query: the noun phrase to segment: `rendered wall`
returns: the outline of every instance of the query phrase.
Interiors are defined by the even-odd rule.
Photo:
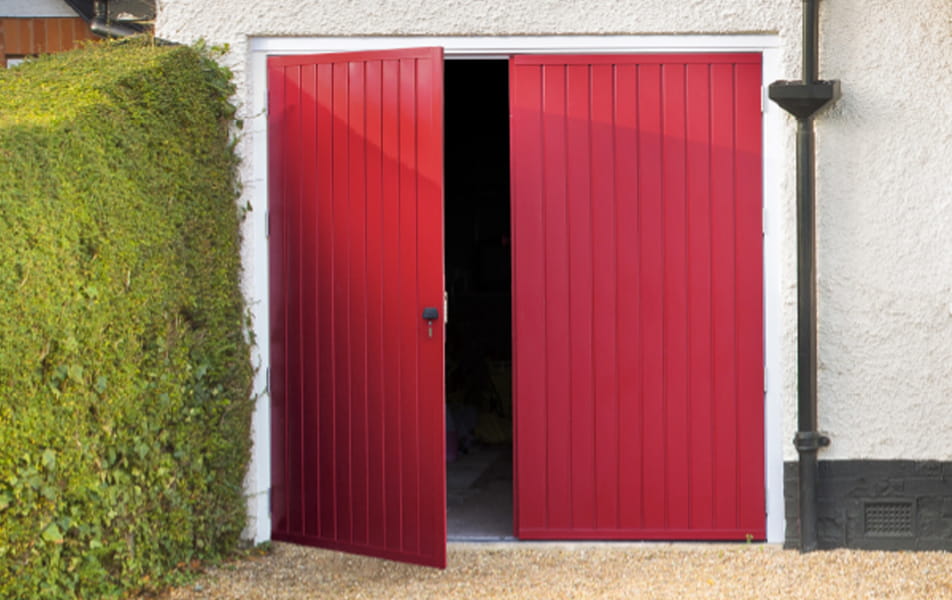
[[[821,3],[821,77],[841,79],[843,99],[817,118],[819,303],[819,427],[830,434],[833,445],[821,452],[820,459],[873,459],[952,460],[952,187],[948,158],[952,138],[952,4],[944,0],[924,0],[912,3],[877,0],[828,0]],[[332,2],[277,0],[160,0],[156,32],[161,37],[187,43],[203,37],[212,44],[228,43],[232,48],[227,60],[236,71],[245,106],[251,106],[251,87],[246,85],[250,37],[303,36],[438,35],[719,34],[772,33],[781,40],[785,79],[800,77],[800,0],[744,0],[610,1],[584,4],[554,0],[361,0]],[[769,374],[769,386],[780,386],[784,410],[783,459],[797,459],[791,442],[796,424],[796,245],[793,118],[786,117],[784,161],[772,166],[779,170],[782,202],[780,222],[781,258],[765,268],[779,274],[781,303],[778,337],[782,368]],[[248,194],[254,189],[255,164],[244,165]],[[263,119],[246,111],[246,119]]]
[[[823,3],[822,74],[843,80],[844,97],[818,121],[819,390],[820,427],[830,432],[833,444],[820,458],[859,458],[952,459],[952,178],[948,158],[952,142],[952,3],[941,0],[909,3],[831,0]]]

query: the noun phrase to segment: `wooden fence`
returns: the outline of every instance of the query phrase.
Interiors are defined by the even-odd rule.
[[[75,48],[81,41],[98,39],[90,30],[88,24],[81,18],[0,18],[0,66],[5,67],[13,60],[37,54],[56,52]]]

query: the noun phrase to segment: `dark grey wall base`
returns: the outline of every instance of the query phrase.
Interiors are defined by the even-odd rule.
[[[861,460],[827,461],[820,460],[817,492],[818,544],[821,549],[844,547],[878,549],[952,550],[952,462],[891,460],[885,461]],[[786,524],[785,547],[798,548],[798,473],[796,461],[784,464],[784,487]]]

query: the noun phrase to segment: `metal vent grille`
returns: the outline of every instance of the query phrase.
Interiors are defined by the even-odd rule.
[[[864,510],[865,535],[869,537],[909,537],[914,535],[914,511],[912,502],[892,501],[890,502],[866,502]]]

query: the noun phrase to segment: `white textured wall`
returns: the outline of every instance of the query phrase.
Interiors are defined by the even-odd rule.
[[[845,96],[818,121],[818,155],[820,352],[819,409],[821,425],[833,438],[829,457],[891,457],[952,459],[952,3],[945,0],[902,2],[883,0],[828,0],[823,2],[822,73],[842,79]]]
[[[946,0],[826,0],[821,3],[821,76],[842,80],[844,98],[817,119],[820,325],[819,408],[821,429],[830,433],[834,444],[820,454],[822,458],[903,458],[952,460],[952,156],[952,4]],[[200,38],[233,48],[225,61],[237,71],[241,99],[249,106],[250,90],[244,85],[250,36],[679,34],[772,33],[780,37],[786,78],[799,77],[800,0],[608,0],[588,3],[548,0],[159,0],[158,36],[187,43]],[[783,203],[780,220],[782,259],[766,267],[778,273],[782,284],[779,335],[782,372],[770,374],[770,386],[780,386],[784,412],[784,457],[792,460],[796,402],[796,314],[794,120],[787,119],[786,163],[778,165]],[[262,167],[245,164],[244,176],[250,184],[253,171]]]
[[[74,17],[79,16],[62,0],[0,0],[0,17]]]

